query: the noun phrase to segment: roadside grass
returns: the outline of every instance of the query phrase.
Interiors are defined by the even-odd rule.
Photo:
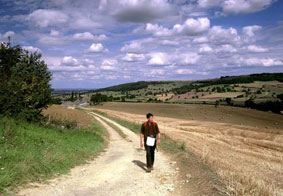
[[[103,121],[116,131],[122,138],[126,139],[127,137],[127,135],[118,127],[116,125],[109,122],[105,120],[103,120]],[[75,108],[81,111],[85,111],[84,110],[80,108]],[[105,113],[104,117],[106,115]],[[107,116],[108,118],[110,117],[108,116]],[[99,114],[101,114],[100,112]]]
[[[131,123],[121,119],[110,116],[103,112],[95,110],[91,110],[91,111],[106,117],[112,120],[113,120],[121,125],[126,127],[132,131],[136,133],[139,133],[141,125]]]
[[[114,129],[122,138],[126,139],[127,137],[127,135],[118,127],[116,125],[105,120],[104,121],[104,122]]]
[[[102,125],[94,119],[91,126],[85,129],[81,128],[72,129],[66,128],[61,128],[48,125],[44,126],[37,123],[28,123],[24,121],[16,120],[12,118],[2,117],[0,120],[0,195],[8,195],[13,194],[21,187],[34,182],[45,182],[49,179],[57,176],[61,174],[66,174],[72,168],[76,166],[88,162],[86,161],[95,157],[105,146],[105,137],[107,134]]]
[[[165,134],[161,133],[162,137],[162,142],[160,143],[160,147],[164,150],[171,153],[185,152],[189,152],[185,147],[185,143],[183,142],[180,144],[176,141],[170,138]],[[137,134],[141,133],[140,132],[141,125],[129,122],[112,116],[110,116],[103,112],[95,110],[92,110],[92,112],[99,114],[108,118],[116,122],[125,127],[126,127]],[[110,124],[114,125],[111,123],[109,123],[110,127]],[[121,131],[118,127],[115,128],[117,128]]]

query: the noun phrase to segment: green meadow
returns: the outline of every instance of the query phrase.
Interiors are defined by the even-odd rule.
[[[66,173],[72,168],[77,165],[85,163],[96,155],[103,149],[106,134],[104,128],[94,119],[92,124],[89,128],[85,129],[78,128],[74,129],[65,129],[48,126],[43,126],[37,123],[29,123],[11,118],[4,117],[0,119],[0,193],[7,193],[12,192],[14,188],[24,185],[30,182],[42,182],[58,175]]]

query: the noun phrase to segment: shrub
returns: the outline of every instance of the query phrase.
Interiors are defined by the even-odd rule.
[[[1,43],[0,46],[0,113],[6,116],[11,116],[29,121],[36,121],[43,118],[41,113],[42,109],[46,108],[51,101],[51,92],[54,90],[50,88],[50,82],[53,75],[48,70],[47,65],[41,58],[41,54],[36,53],[38,52],[31,53],[17,45],[12,47],[10,43]]]

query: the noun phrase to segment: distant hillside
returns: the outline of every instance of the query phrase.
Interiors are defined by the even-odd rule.
[[[259,74],[244,75],[236,76],[223,76],[219,78],[207,80],[198,80],[193,83],[192,84],[183,86],[179,88],[174,89],[174,93],[180,94],[191,91],[193,89],[215,85],[226,84],[235,84],[252,83],[256,81],[274,81],[283,82],[283,73],[263,73]]]
[[[283,82],[283,73],[263,73],[259,74],[244,75],[236,76],[223,76],[219,78],[211,79],[207,80],[207,79],[202,80],[184,81],[141,81],[129,83],[121,84],[104,88],[88,91],[91,92],[112,91],[131,91],[146,88],[150,85],[167,84],[179,82],[183,82],[185,86],[186,83],[195,84],[199,83],[203,85],[200,86],[206,86],[220,84],[228,84],[247,83],[251,83],[255,81],[276,81]]]
[[[90,90],[86,92],[72,93],[68,95],[64,94],[60,96],[62,101],[74,101],[80,98],[80,102],[87,102],[90,104],[97,104],[101,102],[113,101],[122,102],[133,102],[178,103],[191,104],[193,103],[221,105],[227,105],[240,106],[254,108],[266,111],[270,110],[279,113],[283,110],[283,73],[260,73],[262,74],[257,74],[234,76],[223,76],[219,78],[199,80],[183,80],[161,81],[142,81],[123,84],[108,87],[94,90]]]
[[[146,88],[150,85],[164,84],[168,84],[173,82],[171,81],[137,81],[139,82],[135,82],[122,84],[117,85],[108,87],[95,90],[88,92],[92,92],[109,91],[129,91],[136,90],[144,88]]]

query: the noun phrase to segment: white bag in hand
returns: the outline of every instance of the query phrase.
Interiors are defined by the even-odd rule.
[[[150,146],[154,146],[155,142],[155,138],[147,136],[147,138],[146,145]]]

